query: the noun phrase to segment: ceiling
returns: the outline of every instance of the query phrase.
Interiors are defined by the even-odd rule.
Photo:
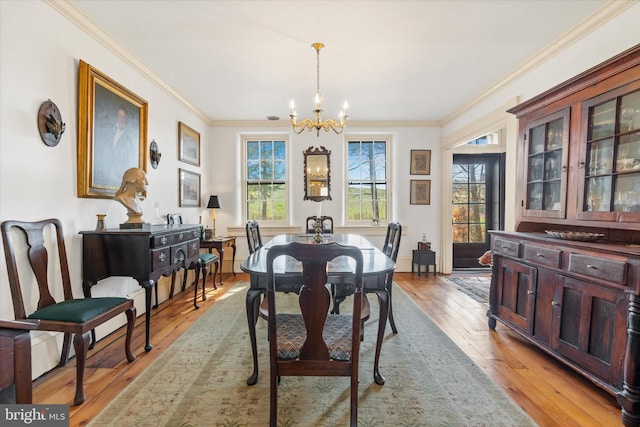
[[[290,98],[295,100],[299,118],[311,116],[316,83],[316,53],[311,44],[318,41],[326,44],[320,55],[320,84],[325,118],[337,118],[343,102],[348,99],[350,120],[391,120],[442,121],[507,77],[527,61],[536,56],[606,4],[607,0],[541,0],[365,1],[263,1],[71,0],[70,5],[75,7],[93,24],[108,34],[107,41],[117,53],[147,68],[154,79],[159,79],[210,121],[243,120],[265,120],[268,115],[288,120]],[[104,65],[92,64],[109,76],[109,70]]]

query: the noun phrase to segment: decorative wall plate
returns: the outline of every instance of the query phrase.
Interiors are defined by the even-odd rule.
[[[150,145],[150,154],[151,166],[155,169],[157,169],[161,158],[161,153],[159,150],[158,144],[153,139]]]
[[[51,100],[47,100],[41,105],[38,114],[38,127],[42,141],[48,146],[55,147],[60,141],[61,137],[65,130],[65,124],[62,120],[61,114],[57,106],[51,101]]]

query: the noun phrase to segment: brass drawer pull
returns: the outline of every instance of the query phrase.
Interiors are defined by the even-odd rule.
[[[589,269],[593,269],[595,270],[599,269],[595,266],[591,264],[587,264],[587,266],[585,266]]]
[[[161,239],[161,244],[164,245],[166,244],[168,240],[166,236],[162,236]]]
[[[553,301],[551,303],[552,306],[558,306],[561,304],[557,303],[559,302]]]
[[[544,254],[540,253],[536,253],[536,256],[542,258],[546,257],[545,256]]]
[[[535,294],[534,291],[530,290],[528,290],[527,293],[527,295],[533,295]]]

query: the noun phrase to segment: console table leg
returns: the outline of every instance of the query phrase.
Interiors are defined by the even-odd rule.
[[[151,281],[143,283],[139,285],[145,289],[145,318],[146,322],[145,327],[145,348],[144,346],[146,352],[150,351],[153,347],[150,343],[150,330],[151,308],[152,294],[152,290],[154,286],[154,281]]]

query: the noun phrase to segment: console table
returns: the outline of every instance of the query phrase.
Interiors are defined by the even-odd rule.
[[[83,242],[83,290],[86,298],[91,296],[91,289],[98,281],[111,276],[133,277],[145,290],[146,324],[146,334],[145,351],[149,351],[152,347],[150,343],[151,291],[160,276],[167,276],[192,263],[199,263],[199,245],[200,227],[196,225],[186,225],[182,224],[162,225],[150,225],[140,229],[111,229],[99,231],[81,231]],[[199,268],[195,274],[199,275]]]
[[[231,271],[233,275],[235,275],[234,266],[235,262],[236,250],[236,237],[215,237],[211,239],[205,239],[200,241],[200,247],[208,249],[208,252],[211,253],[213,248],[217,251],[219,255],[220,265],[220,284],[223,284],[222,277],[222,269],[224,258],[225,248],[232,248],[232,258]]]

